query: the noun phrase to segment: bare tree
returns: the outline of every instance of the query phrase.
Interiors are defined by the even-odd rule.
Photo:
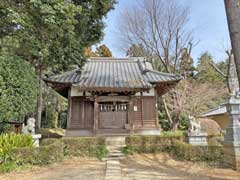
[[[146,51],[146,55],[152,60],[153,57],[159,61],[164,68],[164,72],[174,73],[178,72],[181,65],[181,50],[186,47],[190,53],[191,51],[193,38],[192,37],[192,31],[188,31],[187,25],[189,17],[190,8],[180,5],[176,0],[140,0],[134,8],[129,8],[122,12],[121,17],[122,20],[119,24],[120,35],[120,39],[124,47],[129,48],[133,44],[141,44]]]
[[[181,68],[186,67],[188,63],[192,61],[190,55],[193,44],[192,31],[187,27],[189,18],[190,9],[180,4],[175,0],[139,0],[137,4],[133,7],[131,7],[123,11],[121,15],[121,22],[119,23],[120,39],[124,47],[129,48],[134,44],[141,45],[144,49],[145,55],[154,65],[156,60],[162,70],[169,73],[182,73]],[[179,123],[182,106],[185,102],[183,97],[188,88],[184,86],[181,93],[178,89],[172,90],[167,96],[163,96],[163,106],[173,130],[176,130]],[[172,112],[170,112],[167,103],[171,103],[172,105]],[[170,102],[166,100],[171,98]]]

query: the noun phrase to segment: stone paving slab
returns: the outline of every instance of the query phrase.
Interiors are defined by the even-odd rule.
[[[121,180],[121,169],[119,160],[108,160],[106,163],[106,169],[105,180]]]

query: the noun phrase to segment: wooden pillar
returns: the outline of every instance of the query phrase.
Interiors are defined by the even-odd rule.
[[[144,104],[143,99],[143,92],[141,92],[141,97],[140,95],[141,99],[141,118],[142,128],[144,125],[144,118],[143,111],[144,113],[143,109],[143,105],[144,107],[143,102]]]
[[[155,104],[156,118],[156,127],[159,128],[160,127],[159,123],[158,112],[158,99],[159,97],[157,93],[157,91],[155,88]]]
[[[95,133],[97,133],[98,127],[99,115],[98,98],[99,97],[95,96],[94,101],[94,129],[93,129]]]
[[[133,110],[133,101],[132,96],[129,96],[128,111],[128,124],[130,129],[130,133],[132,133],[134,129],[133,124],[132,114]]]
[[[69,88],[68,91],[68,104],[67,119],[67,129],[71,128],[70,127],[71,122],[72,110],[72,103],[71,92],[71,88]]]

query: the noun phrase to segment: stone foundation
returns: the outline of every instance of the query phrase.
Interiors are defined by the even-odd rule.
[[[224,165],[227,167],[229,167],[235,170],[236,170],[240,171],[240,146],[236,146],[228,144],[224,144]]]

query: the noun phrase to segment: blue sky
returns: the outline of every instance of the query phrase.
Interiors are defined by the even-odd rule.
[[[194,30],[194,39],[200,42],[198,44],[192,51],[192,56],[196,62],[197,59],[203,52],[208,51],[213,55],[215,61],[223,60],[226,56],[224,52],[226,48],[230,48],[230,43],[226,18],[224,4],[224,0],[179,0],[184,4],[188,5],[191,11],[190,16],[189,27]],[[125,8],[133,5],[137,0],[118,0],[118,4],[116,5],[114,10],[109,13],[105,21],[106,25],[105,31],[105,36],[102,43],[106,44],[110,48],[113,53],[113,57],[124,57],[125,53],[120,50],[118,44],[116,36],[118,24],[120,16],[120,12]]]

